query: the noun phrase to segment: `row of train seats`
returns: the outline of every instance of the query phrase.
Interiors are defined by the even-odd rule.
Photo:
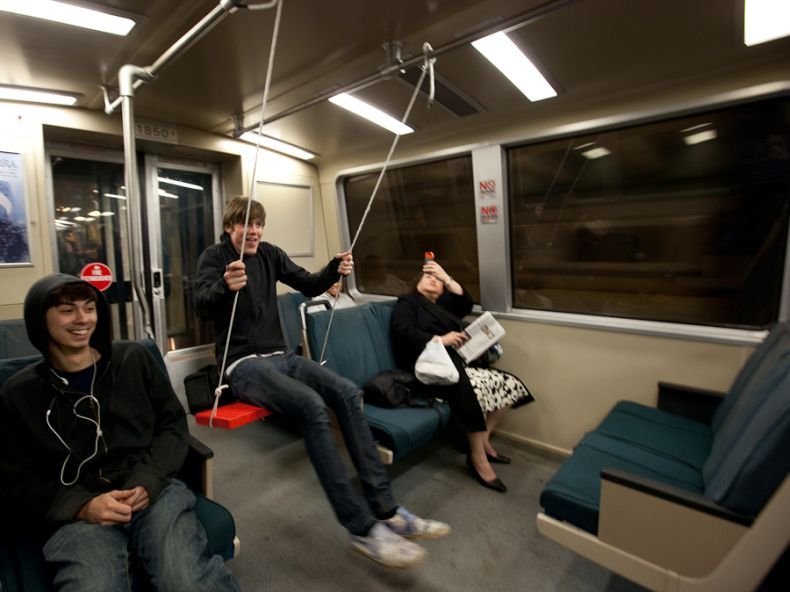
[[[617,404],[594,431],[586,434],[543,491],[539,501],[544,511],[537,516],[538,529],[544,535],[652,590],[755,590],[768,572],[772,576],[783,569],[790,532],[790,328],[787,322],[776,325],[740,371],[727,395],[715,398],[719,404],[706,424],[662,410],[664,401],[675,408],[679,400],[703,396],[696,388],[683,393],[676,385],[662,385],[658,409],[624,401]]]
[[[212,554],[219,554],[226,560],[231,559],[238,551],[239,542],[236,534],[234,518],[226,508],[202,495],[211,490],[213,451],[194,438],[190,438],[189,453],[178,476],[197,494],[196,512],[207,533],[209,548]],[[21,592],[47,592],[50,588],[39,543],[28,539],[25,532],[12,531],[6,527],[4,518],[0,516],[0,590],[13,590]],[[6,348],[0,361],[0,386],[17,371],[41,359],[40,354],[26,355],[36,351],[24,336],[23,344],[16,333],[9,337],[7,330],[15,331],[24,324],[20,321],[15,323],[9,322],[0,323],[0,342]],[[166,367],[159,349],[151,339],[140,340],[165,373]]]
[[[390,342],[390,320],[395,301],[369,302],[353,307],[335,310],[333,318],[331,310],[321,311],[305,315],[305,336],[311,357],[318,361],[323,350],[323,360],[326,366],[361,387],[370,379],[382,371],[396,369]],[[365,403],[364,411],[374,436],[378,443],[383,461],[391,463],[430,441],[446,427],[450,416],[449,406],[442,401],[429,408],[406,407],[384,408]]]

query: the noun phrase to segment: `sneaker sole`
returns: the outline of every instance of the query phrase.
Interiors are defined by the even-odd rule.
[[[389,568],[406,570],[418,566],[424,562],[427,557],[427,552],[417,560],[407,564],[398,564],[388,563],[379,558],[372,556],[361,548],[352,543],[351,548],[361,555],[381,565]]]
[[[417,540],[422,541],[433,540],[445,537],[451,533],[453,529],[449,528],[447,530],[441,533],[433,534],[425,534],[403,535],[399,535],[408,540],[412,540],[413,541]]]

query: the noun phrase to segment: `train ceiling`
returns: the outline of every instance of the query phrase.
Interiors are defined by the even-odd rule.
[[[437,50],[438,101],[429,111],[421,96],[408,123],[417,130],[413,137],[452,134],[462,126],[482,127],[495,120],[550,116],[553,109],[627,99],[632,91],[686,84],[695,78],[756,70],[779,61],[790,66],[790,41],[784,39],[749,48],[742,45],[742,0],[284,0],[267,117],[272,119],[263,132],[324,156],[389,144],[391,134],[317,98],[361,80],[369,80],[399,57],[407,61],[420,54],[424,41]],[[0,17],[0,84],[31,86],[81,93],[78,107],[102,111],[104,106],[100,85],[117,86],[117,72],[123,64],[146,66],[218,4],[219,0],[98,0],[92,3],[135,14],[141,20],[128,37],[120,37],[4,13]],[[228,16],[135,95],[136,116],[230,135],[242,114],[245,128],[257,123],[275,12],[241,10]],[[531,104],[468,43],[469,39],[508,27],[510,37],[533,59],[557,90],[559,97]],[[356,93],[400,119],[420,71],[411,66],[404,74],[382,77]]]

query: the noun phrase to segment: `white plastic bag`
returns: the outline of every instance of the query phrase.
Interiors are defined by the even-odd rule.
[[[422,384],[446,385],[458,383],[459,378],[459,374],[443,344],[439,341],[431,339],[426,345],[416,362],[415,367],[415,376]]]

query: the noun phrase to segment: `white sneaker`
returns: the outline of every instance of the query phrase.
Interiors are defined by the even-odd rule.
[[[391,530],[400,536],[408,539],[417,540],[426,540],[439,538],[447,535],[451,530],[449,525],[439,521],[424,519],[413,514],[403,507],[399,506],[394,516],[386,520],[381,521]]]
[[[388,567],[399,568],[407,568],[418,564],[426,558],[427,552],[420,546],[407,540],[393,532],[382,522],[377,522],[366,536],[351,535],[351,544],[354,549],[373,560]]]

